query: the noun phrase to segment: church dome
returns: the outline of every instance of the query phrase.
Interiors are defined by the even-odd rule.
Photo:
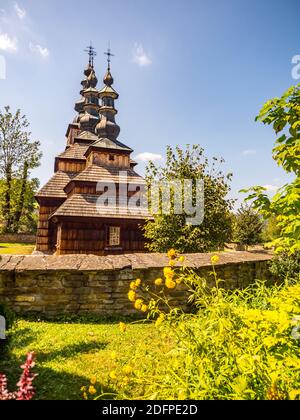
[[[114,80],[111,74],[110,70],[108,70],[103,80],[104,84],[108,86],[112,86],[114,82]]]
[[[112,139],[114,140],[117,139],[120,133],[120,127],[114,121],[110,120],[107,116],[103,115],[102,115],[100,120],[96,127],[96,133],[100,139],[102,137]]]

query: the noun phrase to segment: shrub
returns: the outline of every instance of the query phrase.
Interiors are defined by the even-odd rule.
[[[261,236],[263,225],[262,217],[250,206],[242,205],[235,216],[234,240],[239,243],[247,246],[251,245],[255,245],[261,242]]]
[[[164,278],[155,280],[155,290],[148,286],[135,282],[130,285],[129,298],[138,310],[148,310],[148,320],[153,320],[161,333],[161,345],[157,350],[143,344],[132,352],[132,360],[127,364],[132,368],[126,376],[120,360],[120,367],[111,372],[109,379],[117,398],[162,399],[251,399],[285,400],[300,398],[299,324],[300,306],[300,284],[286,284],[269,287],[263,282],[258,282],[244,290],[239,290],[232,292],[221,289],[222,281],[218,278],[213,266],[212,274],[215,284],[212,288],[207,286],[207,279],[200,278],[192,270],[185,268],[174,268],[175,257],[171,255],[170,266],[164,269]],[[182,309],[172,307],[168,290],[183,286],[190,290],[191,297],[197,309],[195,314],[184,313]],[[213,256],[212,264],[218,263],[218,256]],[[126,329],[123,325],[122,331],[126,335]]]
[[[286,252],[284,252],[275,257],[272,261],[270,267],[270,271],[281,280],[292,279],[300,279],[300,252],[296,252],[290,255]]]
[[[24,365],[21,366],[23,372],[18,383],[17,382],[18,391],[13,392],[9,392],[7,388],[7,379],[4,374],[0,374],[0,400],[31,400],[35,394],[35,390],[32,384],[34,380],[37,375],[32,373],[31,370],[35,365],[34,360],[34,353],[29,353],[26,360]]]

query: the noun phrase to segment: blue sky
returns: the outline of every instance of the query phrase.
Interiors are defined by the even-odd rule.
[[[44,155],[42,165],[34,174],[44,183],[53,174],[54,157],[64,149],[67,125],[75,116],[74,103],[79,97],[80,83],[87,58],[83,51],[91,41],[97,50],[96,69],[100,84],[106,67],[104,52],[110,40],[115,57],[112,64],[115,86],[120,94],[118,122],[122,131],[119,139],[135,150],[134,156],[140,156],[139,172],[143,174],[145,153],[163,156],[167,145],[200,143],[209,156],[222,156],[227,161],[223,171],[234,172],[232,196],[237,197],[239,189],[254,185],[268,185],[270,190],[285,183],[287,178],[272,160],[270,152],[275,139],[271,129],[253,121],[265,100],[278,95],[295,82],[292,78],[292,57],[300,54],[299,25],[300,2],[296,0],[277,1],[261,0],[114,0],[91,0],[87,3],[77,0],[24,0],[14,1],[0,0],[0,55],[6,60],[6,80],[0,80],[0,108],[8,104],[14,109],[21,108],[30,120],[33,137],[41,141]]]

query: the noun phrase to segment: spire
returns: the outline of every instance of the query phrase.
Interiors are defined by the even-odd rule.
[[[110,45],[110,41],[109,44],[107,52],[103,52],[105,53],[103,54],[107,56],[108,67],[108,71],[110,71],[111,56],[112,57],[114,57],[114,54],[111,53]]]
[[[103,81],[105,85],[110,86],[112,86],[114,82],[114,80],[111,74],[111,57],[114,57],[114,54],[111,53],[110,44],[109,45],[107,52],[106,52],[103,54],[107,56],[107,62],[108,64],[107,68],[107,72],[105,76]]]
[[[107,64],[108,62],[107,71],[103,80],[105,86],[102,89],[99,93],[99,98],[101,99],[102,103],[99,110],[100,116],[100,120],[96,127],[96,134],[101,138],[107,138],[114,141],[118,138],[120,131],[120,127],[116,124],[115,120],[115,116],[118,112],[115,107],[115,100],[117,100],[119,96],[117,92],[112,87],[114,80],[111,73],[111,57],[115,56],[111,52],[110,48],[108,48],[108,51],[104,53],[107,57]]]
[[[90,43],[90,46],[84,51],[88,53],[89,57],[89,67],[94,68],[94,57],[98,56],[97,55],[97,54],[93,46],[92,47],[92,43]]]
[[[94,57],[97,55],[95,49],[91,46],[84,51],[88,53],[89,59],[88,64],[86,70],[84,71],[85,79],[81,81],[82,88],[80,92],[82,97],[75,105],[75,110],[79,115],[75,118],[74,122],[79,124],[79,128],[84,131],[94,132],[96,126],[99,120],[99,106],[98,91],[96,88],[98,81],[95,73],[94,66]]]

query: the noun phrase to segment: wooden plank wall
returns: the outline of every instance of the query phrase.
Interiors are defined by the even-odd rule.
[[[56,243],[56,238],[53,237],[54,233],[54,226],[50,226],[49,220],[49,216],[57,209],[57,205],[53,206],[41,205],[39,212],[39,217],[37,233],[37,240],[36,247],[37,251],[46,252],[51,250]]]
[[[58,160],[57,163],[57,171],[60,171],[74,173],[78,173],[82,171],[86,168],[86,163],[85,161],[79,162],[81,161],[63,160]]]
[[[123,154],[111,153],[92,152],[91,155],[88,160],[88,164],[93,164],[91,163],[101,166],[109,166],[113,168],[130,168],[130,157],[127,155]],[[110,155],[114,156],[114,160],[110,160]]]
[[[139,226],[139,223],[132,223],[128,224],[124,223],[115,223],[111,222],[107,224],[95,221],[95,222],[84,223],[76,222],[62,222],[59,255],[74,254],[89,254],[102,255],[112,253],[114,253],[114,249],[107,250],[107,227],[110,225],[121,226],[121,249],[117,249],[115,253],[143,252],[145,251],[145,239]]]

